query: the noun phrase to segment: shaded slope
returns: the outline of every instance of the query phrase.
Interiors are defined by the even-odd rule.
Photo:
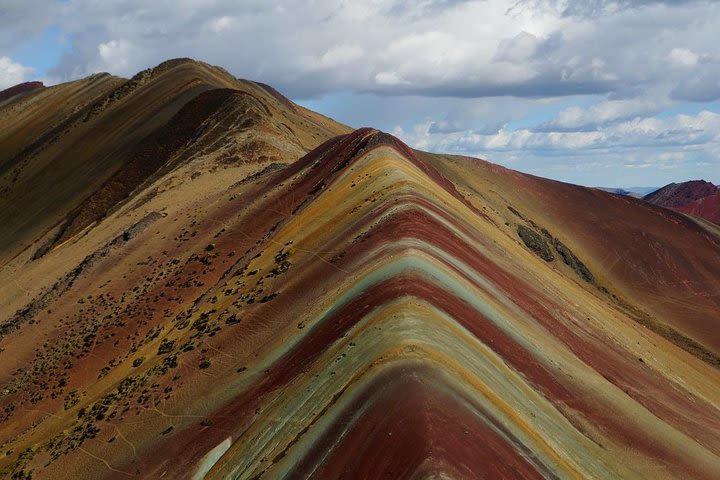
[[[202,93],[190,101],[166,124],[154,132],[139,145],[124,164],[99,188],[82,203],[77,211],[72,213],[53,244],[67,240],[91,223],[100,220],[110,209],[129,196],[135,189],[148,180],[162,167],[183,147],[194,140],[200,133],[199,128],[234,91],[227,89],[217,89]]]
[[[526,176],[474,160],[414,153],[398,140],[374,130],[365,129],[329,140],[297,162],[259,169],[249,161],[232,170],[222,168],[225,152],[208,136],[205,155],[183,162],[138,192],[84,236],[77,236],[17,271],[13,278],[26,290],[23,299],[43,291],[42,279],[68,273],[66,290],[46,290],[47,303],[23,316],[2,340],[5,421],[0,426],[0,436],[12,453],[1,462],[8,472],[32,472],[34,478],[110,478],[129,476],[144,478],[368,478],[476,477],[479,473],[496,478],[716,478],[720,473],[718,369],[638,323],[634,310],[646,306],[641,292],[659,288],[674,301],[695,293],[712,314],[719,246],[716,240],[684,217],[632,200]],[[637,230],[654,235],[657,252],[683,242],[695,248],[680,252],[681,270],[646,254],[629,258],[630,272],[622,276],[601,256],[611,247],[638,253],[634,233],[608,233],[634,223]],[[554,253],[550,264],[528,249],[517,234],[519,224],[533,231]],[[659,302],[659,318],[681,332],[692,327]],[[680,273],[693,281],[666,286],[663,276]],[[656,276],[635,276],[635,268],[655,272]]]

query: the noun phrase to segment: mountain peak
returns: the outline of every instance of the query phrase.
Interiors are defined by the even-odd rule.
[[[680,207],[686,205],[706,196],[718,193],[720,189],[710,182],[703,180],[692,180],[679,183],[671,183],[643,197],[647,201],[656,205],[667,207]]]
[[[704,180],[691,180],[686,182],[670,184],[642,198],[647,202],[679,212],[696,216],[715,223],[720,224],[720,187]]]
[[[696,216],[720,224],[720,187],[704,180],[693,180],[680,183],[672,183],[642,198],[649,203]]]

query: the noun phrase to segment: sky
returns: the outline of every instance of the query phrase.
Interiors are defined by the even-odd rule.
[[[190,57],[223,67],[236,76],[270,84],[297,102],[354,127],[370,126],[393,133],[414,148],[483,158],[523,172],[589,186],[628,187],[653,186],[699,178],[720,183],[720,2],[693,0],[157,0],[0,0],[0,89],[37,78],[51,85],[103,71],[126,77],[173,57]]]

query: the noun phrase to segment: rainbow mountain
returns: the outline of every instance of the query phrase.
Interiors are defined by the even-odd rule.
[[[291,102],[271,87],[236,78],[219,67],[179,58],[125,80],[103,73],[74,82],[20,93],[0,102],[0,276],[5,286],[0,296],[0,413],[1,470],[8,478],[271,478],[608,478],[720,478],[720,230],[711,223],[635,199],[522,174],[479,159],[414,151],[393,136],[370,128],[354,130]]]

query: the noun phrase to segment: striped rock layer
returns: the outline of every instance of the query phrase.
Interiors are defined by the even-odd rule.
[[[413,151],[393,137],[373,129],[362,129],[326,140],[301,158],[278,165],[219,167],[201,154],[159,175],[99,221],[35,257],[18,257],[3,266],[3,279],[12,279],[27,292],[3,296],[2,380],[4,473],[15,478],[352,478],[720,478],[720,333],[720,238],[715,231],[684,216],[626,198],[520,174],[474,159],[432,155]]]

